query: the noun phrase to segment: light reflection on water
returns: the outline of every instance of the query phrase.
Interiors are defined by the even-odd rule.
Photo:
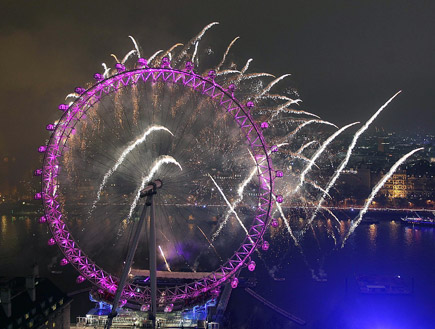
[[[369,229],[369,230],[370,249],[374,251],[376,250],[376,246],[377,230],[377,224],[370,224]]]
[[[435,257],[433,252],[435,245],[435,230],[430,227],[415,227],[403,225],[400,221],[387,219],[375,224],[359,226],[343,250],[324,250],[324,267],[328,276],[328,282],[314,282],[307,267],[316,264],[317,255],[310,256],[310,244],[304,244],[304,250],[308,259],[307,263],[297,263],[299,253],[295,248],[288,256],[288,260],[284,261],[276,274],[277,277],[287,277],[283,282],[272,282],[268,289],[272,294],[269,298],[291,291],[293,297],[289,299],[277,297],[276,303],[307,319],[319,317],[332,307],[326,307],[321,301],[327,304],[334,302],[328,298],[342,298],[336,296],[344,291],[344,277],[352,278],[357,273],[399,273],[416,278],[416,292],[407,312],[411,315],[412,307],[420,310],[422,305],[433,305],[432,301],[424,299],[435,294],[435,287],[425,281],[435,270]],[[3,215],[1,219],[0,246],[0,275],[28,275],[31,265],[36,260],[40,265],[41,275],[47,275],[48,264],[55,258],[60,256],[59,248],[47,246],[47,241],[50,236],[47,232],[47,224],[38,224],[37,217],[15,217]],[[331,233],[331,221],[315,221],[316,238],[311,245],[313,249],[318,250],[318,246],[324,247],[321,234],[325,235]],[[272,230],[270,254],[274,252],[273,248],[281,248],[273,244],[280,243],[278,231],[286,230],[281,220],[280,227]],[[343,237],[349,228],[351,222],[345,219],[335,230]],[[377,316],[376,310],[371,310],[372,315],[355,308],[354,315],[360,311],[370,318]],[[80,228],[86,226],[86,221],[79,220],[73,224]],[[176,252],[164,249],[168,258],[175,257]],[[196,231],[195,224],[188,223],[189,231]],[[71,279],[71,290],[78,289]],[[264,253],[266,261],[270,263],[268,253]],[[262,284],[260,279],[257,289],[261,290]],[[301,221],[295,219],[295,225]],[[379,305],[380,309],[387,306]],[[323,231],[317,228],[323,226]],[[425,312],[422,317],[428,316]],[[403,328],[412,328],[405,325]],[[366,254],[370,249],[370,255]],[[419,310],[413,310],[418,314]],[[281,249],[287,246],[282,245]]]
[[[2,221],[1,225],[2,229],[1,231],[6,233],[7,231],[7,218],[4,214],[2,217],[1,223]]]

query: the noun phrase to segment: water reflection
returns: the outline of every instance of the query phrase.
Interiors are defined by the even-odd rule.
[[[399,237],[399,232],[400,224],[393,220],[391,220],[389,224],[390,235],[392,242],[392,243],[396,243]]]
[[[6,235],[7,233],[7,218],[4,214],[2,217],[1,224],[1,229],[2,227],[1,233],[2,235]]]
[[[370,248],[372,251],[376,249],[376,245],[377,231],[377,225],[375,224],[371,224],[369,227],[369,232]]]

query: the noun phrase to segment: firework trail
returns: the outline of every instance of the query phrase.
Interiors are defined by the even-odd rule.
[[[243,197],[244,191],[246,187],[253,178],[256,173],[258,172],[257,163],[253,155],[249,149],[248,151],[255,165],[248,176],[245,179],[239,186],[237,191],[238,197],[233,203],[232,206],[233,210],[243,199]],[[228,220],[231,213],[231,207],[226,213],[226,214],[223,221],[222,222],[219,226],[217,230],[212,236],[212,241],[214,241],[220,233],[222,229],[226,224]],[[277,145],[275,145],[279,148],[283,146],[288,145],[288,143],[282,143]],[[268,155],[270,156],[271,152],[272,151],[268,151]]]
[[[79,98],[80,96],[76,93],[72,93],[68,94],[65,98],[66,101],[68,98]]]
[[[306,174],[310,171],[315,162],[318,158],[325,150],[330,143],[345,130],[350,127],[354,125],[359,123],[360,122],[356,122],[347,125],[343,127],[337,131],[326,140],[319,149],[318,149],[310,160],[309,164],[307,165],[303,171],[300,176],[300,181],[299,183],[293,191],[293,193],[296,193],[303,184],[305,179]],[[325,194],[329,192],[325,191],[324,191]]]
[[[110,68],[109,69],[105,63],[102,63],[103,69],[104,67],[103,77],[107,78],[109,76]]]
[[[150,64],[155,57],[162,52],[163,52],[163,50],[159,50],[153,54],[148,60],[148,64]]]
[[[178,166],[180,170],[182,170],[182,166],[171,156],[165,155],[162,156],[161,156],[154,162],[148,175],[142,178],[142,181],[140,186],[136,193],[135,199],[134,200],[130,208],[129,213],[127,219],[128,220],[130,219],[140,197],[140,193],[144,188],[147,183],[149,183],[154,175],[159,169],[163,164],[170,164],[170,163],[174,164]]]
[[[131,51],[127,53],[124,57],[121,62],[121,64],[123,64],[127,61],[130,56],[137,52],[137,50],[131,50]]]
[[[109,55],[111,56],[115,59],[117,63],[121,63],[120,62],[116,55],[112,54]]]
[[[184,46],[183,45],[182,43],[176,43],[165,52],[163,53],[161,57],[163,58],[163,57],[167,56],[171,56],[171,52],[176,48],[180,46]]]
[[[256,166],[251,170],[251,171],[247,178],[242,182],[238,189],[238,199],[235,200],[229,209],[226,213],[224,219],[216,231],[212,236],[212,241],[214,241],[220,233],[222,229],[226,224],[228,220],[231,213],[232,212],[234,212],[234,207],[236,207],[243,199],[243,193],[245,188],[252,179],[257,172],[258,170]]]
[[[313,186],[316,190],[317,189],[324,194],[324,195],[329,197],[330,199],[331,197],[328,192],[313,181],[311,180],[306,179],[305,181],[309,184]]]
[[[163,130],[169,133],[173,136],[172,132],[168,129],[162,126],[154,125],[149,128],[138,138],[126,148],[124,150],[116,162],[114,166],[107,171],[103,178],[103,180],[99,187],[99,189],[97,193],[97,197],[92,206],[91,211],[95,209],[97,203],[100,199],[102,190],[110,177],[117,169],[123,162],[128,154],[137,146],[145,141],[148,135],[155,131]]]
[[[328,125],[338,128],[336,125],[327,121],[315,119],[313,119],[304,122],[298,126],[291,132],[284,137],[285,138],[287,138],[293,136],[304,127],[310,124],[314,123]]]
[[[167,270],[170,272],[172,272],[166,258],[162,249],[160,245],[158,246],[162,257],[163,258],[166,265]]]
[[[188,42],[181,52],[180,53],[175,60],[176,61],[178,61],[185,56],[186,56],[187,52],[190,48],[193,45],[197,42],[199,42],[207,30],[208,30],[213,26],[219,24],[218,22],[212,22],[202,29],[200,33]]]
[[[221,76],[231,74],[240,74],[241,72],[237,70],[223,70],[225,71],[220,71],[216,73],[217,76]]]
[[[349,160],[353,150],[360,136],[367,130],[370,125],[376,118],[386,107],[401,91],[399,91],[394,95],[382,106],[379,109],[360,129],[356,132],[347,151],[346,157],[341,163],[339,167],[336,171],[333,177],[329,182],[325,189],[329,194],[329,191],[335,183],[338,178],[343,170],[346,166]],[[324,199],[324,195],[322,195],[314,212],[308,223],[311,223],[314,219],[319,209],[323,203]]]
[[[291,75],[292,74],[285,74],[277,78],[268,84],[255,98],[258,98],[264,95],[271,90],[272,87],[280,81],[285,78]]]
[[[247,74],[240,77],[239,81],[246,80],[248,80],[261,77],[274,77],[274,75],[267,73],[254,73],[250,74]]]
[[[362,218],[367,211],[371,203],[378,192],[397,169],[397,168],[411,156],[415,153],[424,149],[425,148],[421,147],[410,152],[405,155],[396,162],[391,168],[387,174],[383,176],[383,177],[376,185],[373,189],[371,193],[359,214],[356,220],[352,221],[350,228],[343,241],[341,247],[343,248],[346,242],[349,237],[360,223],[362,220]]]
[[[293,99],[287,96],[278,94],[266,94],[258,98],[261,99],[268,99],[277,100],[290,101],[294,101]]]
[[[217,251],[214,245],[213,244],[208,238],[202,229],[197,225],[196,226],[198,229],[202,234],[208,242],[209,243],[209,247],[211,247],[214,251],[215,253],[222,262],[223,262],[222,258],[221,257]]]
[[[233,214],[234,214],[240,225],[248,236],[250,235],[249,234],[245,226],[238,216],[234,208],[228,200],[220,187],[213,178],[209,173],[208,175],[213,182],[216,187],[220,193],[227,205],[230,209]],[[252,244],[253,243],[252,239],[249,237],[249,238]]]
[[[336,220],[339,225],[340,223],[340,222],[338,218],[336,216],[329,208],[321,206],[323,207],[320,208],[326,211]]]
[[[196,42],[195,45],[193,54],[191,60],[194,64],[195,61],[195,58],[197,53],[199,42]]]
[[[233,45],[240,37],[239,36],[234,39],[233,39],[227,48],[220,63],[218,65],[217,64],[216,71],[219,71],[222,65],[223,65],[230,50]]]
[[[140,51],[138,45],[136,41],[132,36],[128,36],[132,41],[135,47],[138,58],[142,57],[141,56]]]
[[[313,144],[317,142],[318,141],[312,140],[314,141],[311,141],[307,143],[302,145],[296,152],[296,154],[300,154],[308,147]]]
[[[249,59],[248,59],[246,63],[240,72],[242,76],[245,72],[246,72],[249,67],[250,63],[254,60],[251,58]]]
[[[294,235],[289,223],[286,218],[286,216],[285,216],[281,206],[279,203],[275,202],[275,206],[276,205],[278,210],[282,217],[283,221],[285,224],[287,230],[293,241],[295,245],[296,246],[300,246],[297,239]],[[276,201],[276,197],[277,196],[273,195],[275,201]],[[301,251],[302,253],[302,250]]]
[[[289,109],[286,107],[294,103],[298,104],[299,101],[302,101],[298,99],[294,100],[292,100],[276,109],[275,109],[270,118],[268,121],[272,120],[281,112],[289,113],[292,114],[303,115],[312,116],[317,118],[320,119],[320,117],[310,112],[305,111],[301,110]]]

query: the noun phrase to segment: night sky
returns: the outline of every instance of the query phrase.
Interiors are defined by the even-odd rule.
[[[102,71],[101,62],[113,64],[110,52],[122,56],[134,47],[127,35],[134,36],[142,48],[144,58],[161,49],[166,49],[176,42],[186,42],[211,21],[221,22],[209,32],[216,41],[216,47],[223,50],[236,35],[242,37],[231,50],[240,66],[250,58],[255,59],[250,70],[268,72],[278,76],[285,73],[293,74],[288,82],[298,90],[303,102],[300,107],[340,126],[355,121],[365,121],[389,98],[398,90],[404,90],[374,124],[395,131],[407,129],[413,132],[421,128],[434,134],[435,74],[435,1],[370,0],[348,1],[180,1],[18,1],[2,0],[0,4],[0,73],[0,156],[16,156],[15,177],[19,178],[39,163],[36,148],[48,137],[44,126],[60,117],[57,106],[74,87],[91,81],[93,73]]]

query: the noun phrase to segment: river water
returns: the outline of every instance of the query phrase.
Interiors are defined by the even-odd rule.
[[[242,276],[251,276],[257,280],[257,285],[252,289],[262,296],[283,309],[307,321],[305,328],[370,329],[426,329],[435,328],[435,227],[412,227],[400,223],[401,213],[372,213],[373,224],[361,224],[347,242],[344,248],[335,247],[330,236],[320,232],[327,229],[327,225],[318,225],[317,235],[308,235],[301,248],[295,247],[291,240],[271,236],[271,248],[258,259],[256,255],[257,268],[255,272],[242,271]],[[50,264],[57,264],[61,256],[57,248],[48,246],[47,241],[50,236],[45,225],[38,224],[36,215],[13,216],[9,213],[0,216],[0,276],[23,276],[31,274],[31,264],[38,263],[40,275],[49,277],[66,292],[83,289],[73,281],[77,274],[71,266],[62,267],[63,274],[51,274]],[[242,287],[233,290],[228,309],[228,326],[234,328],[300,328],[248,295]],[[412,293],[399,295],[381,294],[366,295],[359,292],[355,278],[359,275],[400,276],[408,283]],[[92,305],[84,294],[74,296],[72,307],[72,317],[83,315]],[[341,217],[341,226],[348,227],[350,222]]]

